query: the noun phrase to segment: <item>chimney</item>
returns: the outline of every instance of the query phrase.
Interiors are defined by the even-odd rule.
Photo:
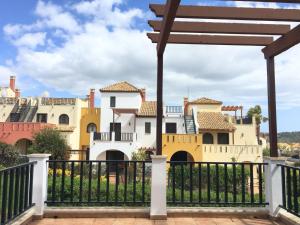
[[[95,102],[95,89],[90,89],[89,102],[89,106],[90,108],[94,108]]]
[[[184,114],[187,115],[188,113],[188,98],[186,97],[184,97]]]
[[[10,86],[9,86],[14,92],[15,90],[15,76],[10,76]]]
[[[15,97],[18,98],[20,97],[21,93],[20,94],[20,89],[15,89]]]
[[[146,89],[144,88],[140,90],[142,101],[143,102],[147,101],[146,100]]]

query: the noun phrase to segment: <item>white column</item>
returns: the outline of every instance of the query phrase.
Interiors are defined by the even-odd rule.
[[[266,197],[266,201],[270,204],[266,207],[268,207],[270,216],[276,216],[280,207],[277,206],[282,205],[282,184],[281,171],[281,167],[276,165],[281,164],[285,164],[285,162],[286,158],[280,157],[277,158],[273,157],[268,157],[264,158],[264,163],[268,163],[269,164],[265,166],[265,183]]]
[[[35,203],[35,211],[34,215],[37,216],[43,216],[45,204],[44,202],[47,200],[47,191],[48,171],[48,166],[46,161],[50,159],[49,158],[50,154],[31,154],[29,155],[28,155],[30,163],[31,162],[38,162],[34,165],[33,186],[33,203]]]
[[[152,166],[151,187],[151,199],[150,218],[153,219],[167,219],[166,195],[167,183],[167,178],[166,161],[167,157],[165,156],[158,156],[154,155],[153,157],[152,155]]]

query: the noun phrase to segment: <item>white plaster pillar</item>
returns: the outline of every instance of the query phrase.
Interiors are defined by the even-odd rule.
[[[45,202],[47,199],[47,193],[48,169],[48,165],[46,161],[50,159],[49,158],[50,154],[31,154],[29,155],[28,155],[30,163],[31,162],[38,162],[34,165],[33,186],[33,194],[32,199],[33,197],[33,203],[35,203],[35,210],[34,215],[42,217],[44,213]]]
[[[275,158],[277,157],[267,157],[263,159],[265,163],[269,164],[264,167],[265,169],[265,182],[266,202],[270,203],[267,207],[269,210],[269,215],[272,216],[276,216],[279,210],[279,205],[283,205],[282,192],[282,184],[281,171],[281,167],[276,165],[281,164],[285,164],[286,158],[281,157]]]
[[[167,156],[161,156],[153,155],[152,157],[151,155],[152,161],[152,165],[151,186],[151,199],[150,218],[153,219],[167,219],[167,208],[166,204],[167,204],[166,198],[167,180],[167,175],[166,164]]]

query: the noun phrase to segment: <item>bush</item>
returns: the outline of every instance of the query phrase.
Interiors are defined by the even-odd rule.
[[[51,154],[51,159],[56,160],[65,160],[69,159],[69,152],[70,148],[67,144],[65,139],[61,136],[60,132],[51,128],[46,128],[35,134],[32,146],[29,148],[28,152],[31,153],[47,153]]]
[[[9,167],[19,163],[18,162],[20,157],[20,155],[16,148],[12,145],[11,145],[4,143],[0,142],[0,168],[3,167]]]

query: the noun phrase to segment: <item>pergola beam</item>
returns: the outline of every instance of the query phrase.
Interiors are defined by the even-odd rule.
[[[177,44],[194,44],[217,45],[233,45],[256,46],[266,46],[274,41],[272,37],[252,36],[235,36],[213,35],[200,35],[178,34],[170,34],[168,41],[168,43]],[[159,40],[159,33],[147,33],[148,37],[152,40],[153,43],[157,43]]]
[[[282,9],[260,8],[249,8],[227,7],[205,6],[196,6],[182,5],[178,7],[176,18],[183,18],[206,19],[216,19],[239,20],[253,20],[258,21],[256,20],[269,21],[285,21],[300,22],[300,10],[296,9]],[[155,13],[157,17],[162,17],[165,15],[164,11],[165,5],[161,4],[150,4],[150,9]]]
[[[300,24],[293,29],[284,35],[279,38],[275,41],[267,46],[262,50],[266,58],[274,57],[285,51],[294,46],[300,43]]]
[[[212,33],[235,34],[247,34],[268,35],[282,35],[290,31],[290,25],[265,24],[241,23],[224,23],[202,22],[175,21],[172,27],[171,32],[176,32],[199,33]],[[162,25],[162,21],[149,20],[148,23],[156,32],[160,32]]]
[[[249,2],[265,2],[270,3],[268,2],[279,3],[300,3],[300,0],[222,0],[225,1],[241,1],[246,2],[244,1]]]

